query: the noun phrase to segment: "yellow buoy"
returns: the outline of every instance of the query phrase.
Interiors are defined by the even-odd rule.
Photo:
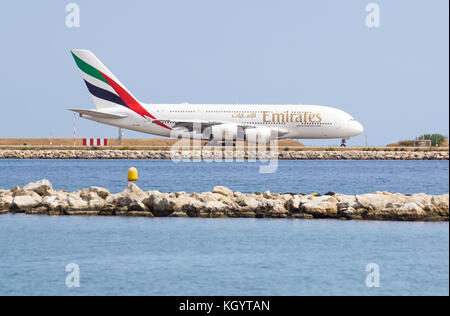
[[[315,193],[310,194],[313,196],[317,196],[319,194]]]
[[[136,168],[132,167],[128,169],[128,181],[133,182],[138,180],[138,170]]]

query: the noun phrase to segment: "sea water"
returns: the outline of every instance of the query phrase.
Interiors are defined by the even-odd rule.
[[[35,216],[0,214],[0,295],[449,295],[449,223],[427,223],[325,220],[157,218]],[[448,161],[281,161],[277,173],[262,175],[258,173],[258,165],[249,163],[174,163],[170,161],[86,160],[0,160],[0,188],[10,188],[43,178],[49,179],[56,189],[74,190],[94,185],[104,186],[114,192],[120,192],[126,184],[126,170],[131,166],[137,167],[140,173],[139,186],[145,190],[156,189],[164,191],[207,191],[216,185],[223,185],[242,192],[266,191],[279,192],[325,192],[329,190],[350,194],[370,192],[381,190],[409,193],[422,192],[433,194],[448,193]],[[79,274],[79,287],[73,287],[71,280],[74,266]]]
[[[187,162],[176,163],[169,160],[0,160],[0,189],[11,189],[17,185],[23,186],[30,182],[45,178],[53,183],[55,189],[73,191],[91,186],[103,186],[115,193],[122,191],[127,183],[126,176],[128,167],[136,167],[139,172],[138,186],[145,191],[150,190],[158,190],[168,192],[184,191],[189,192],[201,192],[210,191],[215,185],[224,185],[235,191],[248,192],[264,192],[268,190],[272,192],[321,193],[332,191],[347,194],[358,194],[379,191],[410,193],[444,194],[449,192],[449,161],[362,161],[354,160],[344,161],[310,160],[288,161],[278,161],[278,167],[275,173],[263,174],[259,173],[259,167],[263,164],[256,162],[227,163]]]

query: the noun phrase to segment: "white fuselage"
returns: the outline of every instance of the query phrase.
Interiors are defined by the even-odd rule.
[[[141,105],[159,121],[167,125],[170,129],[155,124],[153,119],[145,118],[126,107],[115,107],[102,109],[103,113],[127,115],[123,118],[109,119],[94,117],[82,113],[82,117],[102,123],[127,129],[161,136],[170,137],[173,131],[172,127],[177,128],[175,122],[188,122],[192,123],[200,122],[204,125],[206,121],[213,125],[228,124],[234,124],[248,128],[267,128],[278,131],[279,139],[293,138],[298,139],[335,139],[339,138],[346,139],[359,135],[363,132],[363,126],[350,115],[341,110],[327,106],[305,105],[264,105],[216,104],[184,104],[143,104]]]

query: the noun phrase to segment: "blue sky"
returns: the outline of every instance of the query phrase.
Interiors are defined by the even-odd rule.
[[[137,98],[147,103],[213,103],[320,104],[338,107],[355,116],[367,128],[369,145],[382,145],[402,139],[409,139],[424,133],[438,132],[448,135],[449,123],[449,2],[445,0],[373,1],[381,6],[381,28],[368,28],[365,23],[367,1],[339,1],[331,0],[297,1],[232,0],[222,1],[207,0],[123,1],[75,1],[81,8],[81,28],[67,28],[65,7],[70,1],[19,1],[3,2],[0,17],[2,75],[0,79],[2,122],[0,126],[0,137],[48,137],[51,133],[56,137],[72,137],[73,116],[66,108],[92,108],[93,102],[70,55],[69,48],[84,48],[92,50]],[[87,137],[117,137],[117,129],[77,118],[77,135]],[[333,140],[304,142],[308,144],[324,145],[333,144]],[[364,145],[365,135],[349,141],[355,145]],[[126,131],[126,137],[148,137],[148,135]]]

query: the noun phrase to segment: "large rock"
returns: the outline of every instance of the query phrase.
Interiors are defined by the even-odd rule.
[[[174,210],[173,209],[173,203],[167,197],[161,196],[159,196],[154,198],[153,203],[153,208],[151,209],[152,213],[156,216],[163,217],[170,215]]]
[[[49,196],[45,197],[42,201],[42,206],[46,207],[49,215],[59,215],[61,214],[69,208],[69,203],[68,198],[65,198],[61,199],[61,197],[56,195],[52,195],[54,196]]]
[[[0,189],[0,197],[3,196],[12,196],[12,192],[8,190]]]
[[[40,200],[42,199],[41,195],[38,194],[33,191],[31,191],[23,189],[19,189],[15,191],[12,194],[13,197],[20,196],[29,196],[35,198],[35,199]]]
[[[356,195],[356,201],[360,204],[366,209],[368,210],[375,211],[384,209],[387,203],[380,195],[374,194],[364,194],[360,195]]]
[[[127,207],[132,203],[138,201],[136,202],[141,202],[145,199],[146,195],[137,185],[133,183],[129,183],[124,191],[120,193],[116,194],[112,194],[107,197],[106,200],[107,203],[115,205],[117,207]]]
[[[89,188],[89,191],[97,194],[100,198],[105,199],[110,195],[110,191],[108,189],[100,187],[94,186],[93,186]]]
[[[157,191],[150,191],[146,192],[147,196],[142,202],[157,217],[168,216],[174,212],[184,212],[189,204],[192,198],[184,192],[180,192],[173,194],[164,193]]]
[[[88,202],[92,199],[94,199],[99,198],[97,194],[89,191],[89,189],[83,189],[79,194],[80,198],[85,201]]]
[[[98,199],[91,199],[88,203],[90,211],[91,210],[95,211],[99,211],[103,209],[106,204],[105,200],[104,200],[100,198]]]
[[[433,196],[431,201],[432,203],[432,204],[441,209],[449,209],[449,194],[442,194],[444,195],[439,195]]]
[[[422,209],[424,209],[429,205],[432,203],[432,198],[431,196],[424,193],[420,193],[418,194],[414,194],[409,197],[407,203],[413,203],[417,205]]]
[[[126,188],[122,193],[127,196],[131,199],[133,200],[140,197],[144,195],[144,192],[134,183],[129,183]]]
[[[285,203],[283,201],[275,200],[270,200],[269,204],[271,205],[270,214],[273,217],[283,217],[287,216],[288,211],[285,207]]]
[[[205,203],[212,201],[218,201],[224,198],[228,199],[234,197],[232,196],[226,195],[215,192],[216,193],[208,192],[204,192],[199,194],[196,197],[197,199]]]
[[[225,217],[226,215],[227,207],[223,202],[219,201],[211,201],[204,203],[197,201],[202,204],[200,204],[190,203],[190,207],[192,205],[196,205],[197,209],[196,217],[197,216],[199,217],[210,218]]]
[[[90,188],[80,191],[79,194],[82,199],[86,201],[102,199],[103,200],[107,198],[110,194],[110,192],[106,189],[98,187],[90,187]]]
[[[351,195],[336,194],[332,196],[338,201],[337,205],[338,213],[337,217],[342,218],[360,220],[364,219],[364,216],[368,213],[368,209],[367,209],[357,201],[356,196]]]
[[[42,196],[44,195],[48,195],[52,190],[52,185],[48,180],[44,179],[37,182],[32,182],[26,185],[23,189],[28,191],[32,191]]]
[[[89,203],[84,200],[75,196],[72,195],[68,197],[68,205],[70,206],[67,208],[71,211],[80,211],[87,210],[89,207]]]
[[[0,195],[0,214],[3,214],[8,212],[13,202],[13,197],[10,195]]]
[[[233,191],[223,186],[217,186],[213,188],[212,193],[215,193],[220,194],[224,196],[231,197],[233,197]]]
[[[11,194],[13,194],[18,191],[21,190],[20,186],[16,186],[10,190]]]
[[[240,211],[247,211],[254,212],[258,209],[259,205],[259,202],[253,197],[252,197],[244,195],[243,196],[239,196],[236,200],[236,202],[238,206]]]
[[[268,199],[263,198],[258,202],[258,207],[256,211],[256,215],[259,217],[280,218],[286,217],[288,213],[288,211],[285,207],[285,203],[284,202],[280,200]]]
[[[292,196],[286,201],[285,207],[291,212],[295,213],[300,211],[301,206],[305,203],[309,202],[310,199],[306,196],[296,195]]]
[[[394,194],[386,192],[374,192],[376,193],[357,195],[355,200],[366,209],[370,211],[380,211],[386,208],[394,208],[400,205],[407,203],[407,197],[402,194]]]
[[[439,215],[442,216],[449,218],[449,194],[444,194],[442,195],[434,196],[432,197],[430,205],[428,207],[429,210],[433,211]]]
[[[189,196],[185,195],[182,195],[172,199],[171,200],[172,205],[171,206],[173,211],[176,212],[183,212],[185,211],[188,204],[190,203],[191,199]]]
[[[193,217],[197,217],[205,208],[205,203],[195,199],[192,199],[186,207],[186,212],[189,216]]]
[[[154,207],[154,203],[155,199],[161,197],[161,198],[165,195],[162,192],[154,190],[155,191],[150,191],[146,192],[146,196],[142,201],[149,209],[153,209]]]
[[[339,218],[343,218],[355,220],[363,220],[366,215],[368,212],[366,209],[362,208],[356,208],[356,209],[350,206],[344,207],[346,208],[340,208],[342,207],[342,203],[337,203],[338,209],[338,216]]]
[[[26,195],[22,196],[15,196],[12,202],[11,209],[15,212],[25,212],[25,211],[33,208],[38,206],[41,202],[42,201],[31,196]]]
[[[425,213],[423,209],[418,205],[415,203],[411,202],[401,206],[398,210],[398,211],[403,212],[413,213],[414,214],[423,216]]]
[[[310,200],[302,205],[301,208],[302,212],[312,215],[318,218],[330,218],[328,217],[336,218],[338,214],[338,205],[337,207],[338,201],[334,197],[330,196],[321,196],[319,197],[315,197]]]
[[[266,191],[263,193],[263,197],[266,199],[272,199],[272,195],[270,191]]]
[[[227,205],[220,201],[210,201],[205,204],[205,210],[209,212],[225,212],[227,209]]]
[[[141,213],[150,213],[148,208],[143,202],[134,200],[129,206],[128,209],[128,215],[135,216],[136,216]],[[153,212],[150,216],[149,214],[148,217],[153,217]]]

